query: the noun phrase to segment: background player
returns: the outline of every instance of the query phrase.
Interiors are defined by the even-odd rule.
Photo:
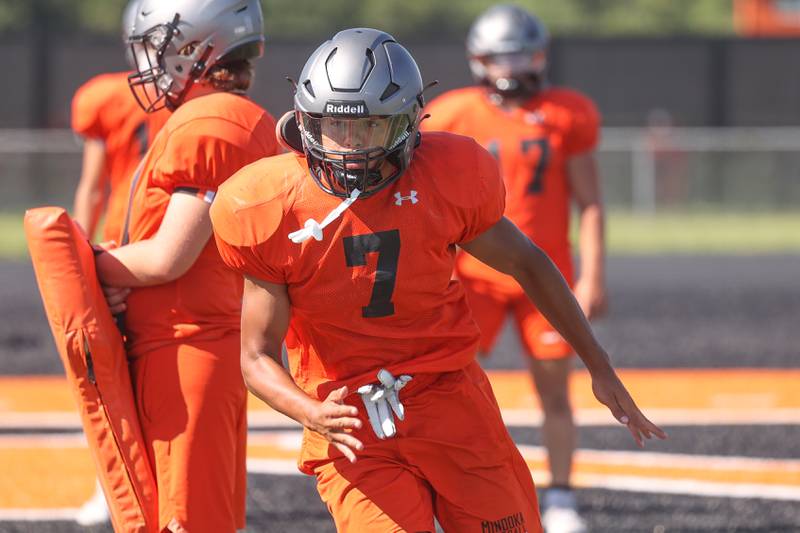
[[[274,121],[268,113],[243,96],[252,82],[252,59],[263,55],[263,18],[258,0],[144,0],[139,7],[130,40],[138,68],[129,81],[145,110],[174,109],[134,176],[130,206],[118,242],[124,245],[97,256],[97,271],[113,313],[124,311],[127,349],[142,429],[158,487],[159,528],[176,532],[229,533],[244,527],[245,505],[246,392],[239,367],[239,330],[242,290],[241,279],[224,266],[212,241],[208,210],[219,184],[245,164],[278,152]]]
[[[99,221],[105,212],[102,239],[107,240],[116,239],[121,230],[130,190],[131,180],[137,166],[160,128],[169,116],[168,110],[147,115],[137,103],[128,85],[128,77],[132,72],[119,72],[98,75],[81,86],[73,98],[71,119],[73,131],[84,139],[81,175],[75,195],[73,211],[74,217],[90,238],[94,237]],[[122,30],[123,42],[127,43],[132,27],[137,6],[142,0],[131,0],[123,11]],[[135,61],[126,43],[126,59],[131,67],[135,69]]]
[[[664,433],[642,415],[609,364],[566,284],[547,256],[503,217],[505,191],[493,157],[470,138],[443,133],[417,134],[423,103],[421,77],[413,57],[388,34],[363,28],[342,31],[318,48],[306,63],[295,91],[295,114],[286,115],[279,125],[285,143],[297,152],[263,160],[241,170],[223,185],[211,211],[217,245],[226,263],[246,276],[242,323],[242,368],[248,387],[262,400],[306,426],[299,467],[317,478],[317,486],[340,531],[433,531],[434,513],[446,531],[540,531],[535,489],[528,469],[505,428],[487,378],[474,359],[480,337],[458,281],[451,280],[457,244],[492,266],[514,276],[582,356],[592,374],[595,393],[630,430],[636,440]],[[281,345],[285,337],[291,375],[281,366]]]
[[[102,240],[107,241],[117,239],[122,227],[130,191],[130,183],[136,168],[156,134],[168,117],[169,111],[148,114],[137,104],[128,84],[129,72],[99,74],[81,86],[73,98],[71,119],[73,131],[83,139],[83,156],[80,180],[74,197],[73,216],[91,239],[95,236],[99,220],[104,217]],[[110,517],[103,492],[98,482],[94,495],[79,509],[76,520],[80,525],[90,525],[109,521]],[[137,7],[141,0],[131,0],[124,9],[122,19],[122,32],[126,61],[134,68],[135,62],[127,42],[131,32]]]
[[[433,101],[427,110],[432,117],[423,123],[424,129],[448,131],[473,137],[496,157],[507,189],[506,216],[548,254],[571,286],[573,282],[573,268],[569,238],[570,199],[575,200],[579,213],[580,277],[574,285],[575,297],[589,320],[603,314],[606,308],[603,208],[594,151],[598,141],[599,115],[592,102],[577,91],[549,86],[545,76],[548,33],[541,21],[517,6],[499,5],[487,10],[474,22],[467,39],[470,68],[479,85],[446,93]],[[542,433],[549,460],[552,481],[543,501],[543,524],[549,533],[585,531],[585,525],[577,513],[576,502],[569,485],[576,435],[568,393],[569,376],[572,366],[572,348],[531,302],[513,278],[495,271],[468,254],[460,254],[456,272],[464,284],[470,306],[482,333],[481,352],[488,355],[509,312],[513,314],[544,414]]]

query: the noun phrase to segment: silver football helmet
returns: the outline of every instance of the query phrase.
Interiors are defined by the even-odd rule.
[[[376,29],[356,28],[342,31],[320,46],[308,59],[297,82],[294,99],[294,123],[288,126],[300,128],[294,143],[306,156],[312,176],[323,190],[336,196],[347,197],[357,188],[363,198],[380,190],[399,178],[408,166],[419,137],[418,132],[424,100],[422,95],[424,88],[419,69],[412,55],[390,35]]]
[[[505,4],[501,4],[492,7],[479,16],[472,25],[467,38],[466,46],[471,71],[476,81],[489,87],[491,91],[502,97],[526,97],[535,94],[545,82],[546,52],[549,41],[549,34],[543,23],[536,17],[518,6]]]
[[[142,0],[130,0],[125,7],[122,14],[122,29],[121,33],[123,41],[126,45],[133,31],[137,9]]]
[[[141,2],[141,0],[130,0],[125,7],[122,14],[121,34],[123,43],[125,46],[126,53],[125,54],[126,60],[130,67],[134,69],[136,68],[136,63],[133,54],[129,45],[129,40],[134,28],[134,23],[138,6]]]
[[[191,86],[213,66],[225,62],[260,57],[263,53],[264,44],[262,11],[259,0],[140,0],[129,41],[138,72],[130,76],[129,83],[140,104],[148,112],[165,107],[176,108],[181,104]]]

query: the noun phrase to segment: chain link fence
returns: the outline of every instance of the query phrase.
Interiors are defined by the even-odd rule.
[[[661,209],[771,210],[799,209],[800,203],[800,128],[676,128],[656,124],[649,128],[607,128],[599,153],[606,200],[612,208],[629,209],[642,214],[653,213]]]
[[[675,128],[657,125],[649,128],[605,128],[598,154],[606,201],[612,209],[633,211],[645,214],[663,210],[698,209],[709,208],[717,210],[779,210],[800,209],[800,128]],[[20,211],[28,207],[43,204],[70,205],[80,172],[81,158],[80,144],[69,130],[0,130],[0,211]]]

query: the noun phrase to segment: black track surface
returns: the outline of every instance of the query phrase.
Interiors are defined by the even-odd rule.
[[[592,533],[730,532],[751,533],[791,533],[800,531],[800,506],[795,502],[698,497],[675,495],[643,494],[595,489],[578,491],[579,506],[583,515],[589,519]],[[251,476],[249,480],[248,521],[247,533],[335,533],[334,528],[324,506],[316,495],[312,479],[298,476]],[[48,522],[22,523],[0,522],[0,533],[111,533],[111,527],[84,528],[65,522]]]
[[[611,315],[595,325],[599,337],[611,354],[616,366],[645,368],[744,367],[799,367],[800,361],[800,256],[779,255],[775,256],[713,256],[611,257],[608,265]],[[26,262],[2,262],[0,269],[0,374],[56,374],[61,372],[60,363],[54,356],[49,332],[37,294],[32,270]],[[520,357],[512,328],[508,327],[499,340],[495,354],[486,363],[487,368],[522,368],[524,363]]]

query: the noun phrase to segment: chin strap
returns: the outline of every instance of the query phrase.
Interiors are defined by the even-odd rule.
[[[303,228],[289,234],[288,237],[293,243],[300,244],[313,237],[315,240],[320,241],[323,239],[323,229],[338,218],[354,203],[361,193],[360,189],[354,189],[348,198],[346,199],[326,216],[320,224],[312,218],[306,221]]]

